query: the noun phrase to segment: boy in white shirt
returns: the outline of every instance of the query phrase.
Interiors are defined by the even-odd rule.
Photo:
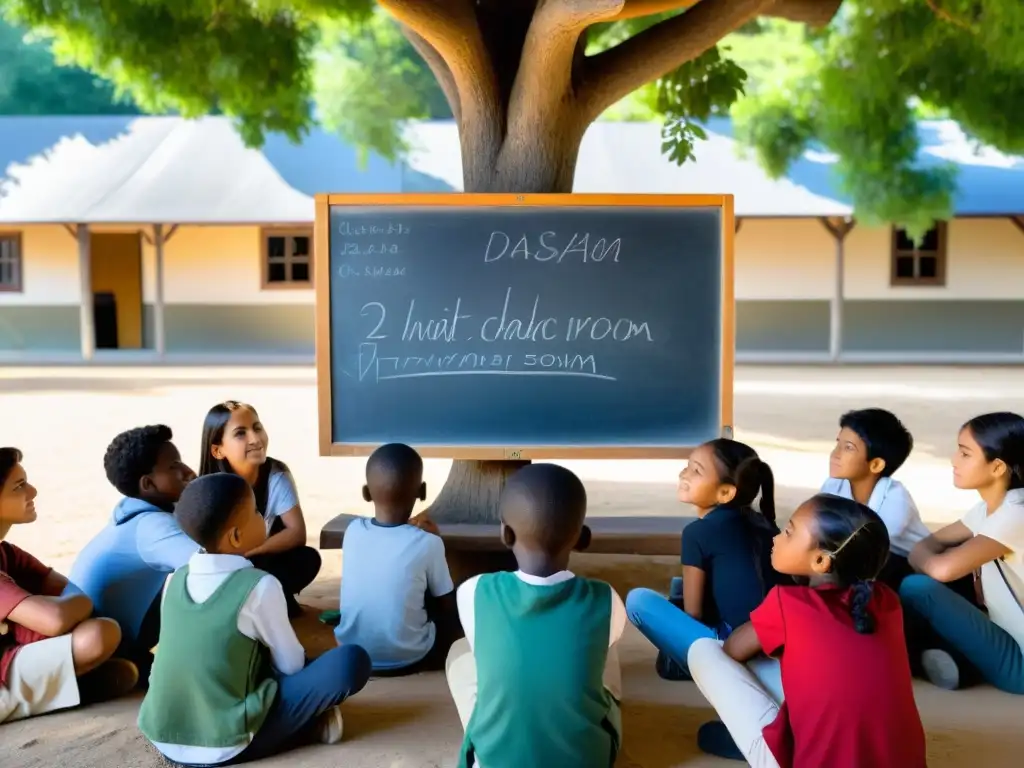
[[[821,487],[821,491],[857,501],[869,507],[881,517],[888,530],[891,548],[889,560],[878,578],[896,590],[905,576],[914,573],[906,561],[909,553],[917,542],[927,537],[930,532],[922,521],[912,498],[906,488],[891,476],[905,463],[913,447],[912,435],[894,414],[880,407],[846,412],[840,419],[840,430],[830,457],[830,476]]]
[[[148,690],[137,721],[143,734],[168,760],[181,765],[216,765],[260,759],[291,747],[302,735],[314,732],[322,743],[337,743],[343,734],[339,703],[362,689],[370,676],[369,654],[355,644],[332,649],[306,666],[304,651],[290,625],[283,587],[275,577],[254,568],[244,555],[266,540],[266,527],[248,482],[236,474],[220,473],[203,476],[191,483],[182,494],[174,512],[181,529],[202,548],[169,579],[163,598],[159,642]]]

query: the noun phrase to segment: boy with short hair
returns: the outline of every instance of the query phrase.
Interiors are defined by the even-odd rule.
[[[187,486],[174,511],[181,528],[203,548],[168,580],[163,599],[159,644],[148,690],[137,719],[141,732],[169,761],[186,765],[215,765],[253,761],[286,750],[301,735],[313,732],[322,743],[335,744],[342,736],[342,718],[338,704],[363,688],[370,675],[370,659],[363,649],[352,644],[332,649],[306,666],[304,652],[288,620],[284,590],[276,578],[255,568],[243,555],[267,540],[266,524],[257,509],[254,493],[245,479],[231,473],[202,476]]]
[[[627,615],[621,599],[607,583],[575,576],[568,568],[570,553],[587,547],[591,533],[584,524],[587,497],[582,482],[570,471],[554,464],[531,464],[510,477],[500,499],[501,537],[517,558],[519,571],[487,574],[469,579],[458,589],[457,602],[466,637],[453,645],[447,663],[447,679],[465,731],[459,767],[554,766],[561,768],[611,768],[621,745],[621,681],[615,645],[624,630]]]
[[[104,456],[104,467],[108,480],[124,496],[115,507],[110,521],[80,552],[71,570],[70,580],[93,601],[97,615],[115,619],[122,628],[122,644],[118,654],[135,662],[140,669],[140,683],[145,686],[152,663],[152,651],[159,635],[160,594],[168,574],[187,563],[199,546],[181,530],[173,515],[174,506],[187,484],[196,477],[194,472],[182,462],[180,454],[173,442],[171,429],[163,424],[133,428],[117,435],[109,445]]]
[[[369,652],[376,675],[389,676],[443,669],[447,654],[459,631],[454,589],[441,538],[410,522],[415,502],[426,498],[422,459],[412,447],[395,442],[377,448],[367,461],[363,499],[374,504],[374,518],[354,520],[345,532],[340,599],[340,622],[334,632],[339,643],[357,643]]]
[[[139,672],[130,661],[111,658],[122,637],[116,621],[90,618],[93,607],[87,596],[69,588],[68,579],[18,547],[3,540],[12,526],[36,521],[36,489],[29,483],[18,448],[0,447],[0,724],[123,695],[135,687]]]
[[[869,507],[881,517],[889,532],[891,547],[889,561],[878,578],[897,589],[903,578],[913,572],[906,559],[915,544],[930,535],[906,487],[891,477],[905,462],[913,448],[913,436],[894,414],[879,407],[846,412],[840,419],[840,430],[830,457],[830,477],[822,484],[821,491],[855,500]]]

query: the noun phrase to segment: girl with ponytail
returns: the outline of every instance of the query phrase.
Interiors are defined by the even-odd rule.
[[[889,558],[890,540],[885,523],[874,511],[854,500],[820,493],[801,505],[775,540],[771,555],[773,566],[781,573],[791,575],[799,584],[775,588],[750,616],[750,622],[734,631],[723,645],[705,638],[692,643],[687,659],[694,681],[722,719],[705,725],[698,731],[698,744],[709,753],[748,761],[751,766],[805,768],[924,768],[926,764],[924,732],[914,700],[899,597],[877,578]]]
[[[685,657],[690,644],[700,636],[724,640],[734,628],[746,623],[752,611],[780,579],[770,564],[771,541],[776,533],[773,472],[751,447],[730,439],[715,439],[696,448],[678,477],[678,500],[696,507],[697,519],[684,528],[681,551],[682,578],[674,578],[669,601],[649,588],[631,591],[625,603],[630,620],[660,650],[656,668],[661,677],[674,680],[689,679]]]

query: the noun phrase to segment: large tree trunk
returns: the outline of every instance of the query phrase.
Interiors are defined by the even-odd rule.
[[[829,21],[843,0],[380,0],[380,4],[399,21],[406,35],[437,77],[459,126],[465,192],[571,193],[579,147],[586,128],[606,109],[641,86],[663,76],[717,44],[722,37],[763,13],[819,24]],[[435,521],[447,523],[498,523],[497,502],[508,476],[529,462],[455,460],[445,485],[428,512]],[[596,24],[685,9],[691,9],[650,27],[608,51],[586,56],[587,28]],[[477,564],[466,564],[467,571],[514,567],[514,559],[498,563],[490,552]]]

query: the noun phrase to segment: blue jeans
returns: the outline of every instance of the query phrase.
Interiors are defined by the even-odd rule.
[[[322,713],[360,691],[369,679],[372,666],[370,658],[366,651],[358,645],[348,644],[329,650],[296,673],[279,679],[278,691],[268,716],[248,747],[228,763],[233,764],[261,759],[281,752],[297,744]]]
[[[899,592],[904,609],[912,663],[920,652],[930,647],[948,651],[961,664],[967,663],[988,682],[1003,691],[1024,695],[1024,653],[1012,636],[992,621],[987,614],[944,584],[924,575],[914,574],[903,579]]]
[[[694,619],[657,592],[649,589],[642,588],[629,591],[625,604],[628,618],[651,643],[688,673],[687,656],[691,645],[697,640],[703,638],[718,639],[718,633],[713,629]]]

